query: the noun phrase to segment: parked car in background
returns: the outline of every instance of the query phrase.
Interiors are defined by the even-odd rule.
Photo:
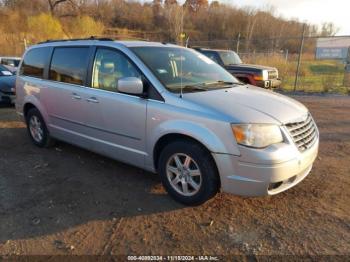
[[[9,70],[14,73],[16,72],[19,65],[21,61],[21,57],[0,57],[0,64],[1,64],[8,68],[8,70]]]
[[[200,52],[208,57],[223,67],[229,72],[242,82],[248,84],[258,86],[264,88],[276,88],[281,85],[281,81],[279,78],[278,70],[276,68],[259,65],[248,64],[244,64],[236,52],[229,50],[218,50],[199,48],[193,48]]]
[[[16,110],[25,119],[29,136],[35,146],[44,147],[51,145],[54,139],[62,140],[115,159],[159,174],[164,187],[175,200],[190,205],[197,205],[211,198],[221,189],[225,192],[248,196],[274,195],[293,187],[309,174],[318,152],[319,134],[315,123],[307,108],[295,100],[267,90],[242,83],[216,63],[204,55],[194,50],[170,44],[135,41],[96,40],[83,40],[50,41],[30,47],[26,52],[17,76],[16,87]]]
[[[5,67],[6,66],[0,65],[0,103],[10,104],[14,104],[15,100],[15,86],[16,76]]]

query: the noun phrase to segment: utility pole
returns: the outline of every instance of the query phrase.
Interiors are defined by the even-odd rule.
[[[240,35],[242,34],[238,33],[237,41],[236,50],[237,55],[239,53],[240,41]]]
[[[27,50],[27,42],[26,38],[23,39],[24,43],[24,49]]]
[[[303,50],[304,43],[305,37],[306,25],[304,22],[303,26],[303,30],[300,44],[298,60],[297,68],[296,73],[294,87],[294,91],[295,93],[298,84],[299,78],[299,74],[301,63],[302,54]]]
[[[185,47],[188,48],[189,44],[190,37],[188,36],[186,40],[186,42]]]

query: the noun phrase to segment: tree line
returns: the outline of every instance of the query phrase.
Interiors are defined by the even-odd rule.
[[[116,38],[144,38],[151,40],[184,43],[187,39],[192,44],[200,43],[210,45],[221,42],[217,40],[228,40],[225,47],[232,48],[240,38],[241,48],[246,51],[257,50],[289,50],[290,53],[297,52],[303,27],[303,23],[297,20],[286,19],[276,15],[274,8],[257,9],[250,7],[241,8],[216,1],[208,2],[208,0],[186,0],[182,5],[176,0],[131,1],[123,0],[0,0],[0,32],[2,36],[0,43],[2,52],[17,54],[23,52],[24,45],[46,40],[60,38],[76,38],[94,35],[99,36],[110,36]],[[338,31],[332,23],[324,23],[321,27],[310,24],[306,25],[306,36],[312,37],[333,35]]]

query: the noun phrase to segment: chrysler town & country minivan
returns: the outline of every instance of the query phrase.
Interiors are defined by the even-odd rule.
[[[33,46],[26,51],[17,76],[16,87],[16,109],[26,122],[29,136],[34,144],[40,147],[50,146],[55,139],[67,142],[158,174],[168,193],[178,201],[190,205],[200,204],[213,197],[220,189],[224,192],[247,196],[274,195],[295,186],[309,174],[318,151],[319,133],[311,114],[306,107],[290,98],[256,87],[243,84],[210,59],[194,50],[170,44],[135,41],[115,41],[107,39],[50,41]]]

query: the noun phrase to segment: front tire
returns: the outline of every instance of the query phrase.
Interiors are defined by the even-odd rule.
[[[176,141],[169,144],[163,149],[159,158],[158,169],[161,179],[163,185],[169,194],[177,201],[187,205],[200,205],[216,195],[220,187],[219,177],[216,166],[209,152],[199,144],[191,141]]]
[[[28,112],[26,116],[27,132],[28,131],[29,136],[34,144],[39,147],[49,147],[53,145],[55,141],[51,138],[43,118],[38,109],[34,108],[33,108],[28,111]]]

